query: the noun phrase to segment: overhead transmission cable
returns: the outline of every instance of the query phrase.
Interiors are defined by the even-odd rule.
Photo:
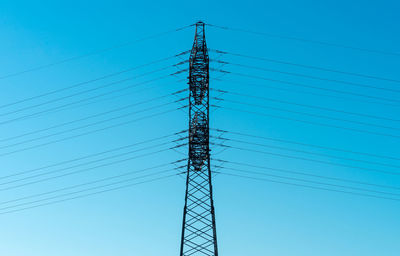
[[[98,121],[80,126],[61,131],[50,134],[45,135],[34,138],[29,139],[11,144],[0,146],[0,150],[3,149],[21,145],[32,142],[49,138],[71,132],[83,129],[105,123],[115,120],[127,117],[152,110],[167,106],[177,102],[178,101],[173,101],[175,102],[170,102],[143,109],[113,117]]]
[[[284,80],[274,79],[267,77],[255,75],[246,74],[237,72],[228,71],[224,70],[212,69],[214,71],[230,74],[231,74],[242,77],[254,78],[255,79],[268,81],[277,83],[290,85],[292,86],[308,88],[325,91],[341,94],[354,96],[364,98],[378,100],[388,102],[392,102],[389,104],[399,104],[400,100],[392,99],[384,97],[369,95],[355,92],[345,91],[330,88],[322,87],[311,85],[301,83],[286,81]],[[380,103],[383,104],[385,103]]]
[[[389,137],[396,138],[400,138],[400,136],[385,133],[375,132],[364,130],[347,127],[340,126],[332,124],[329,124],[311,121],[296,118],[286,117],[278,115],[269,114],[246,110],[229,107],[216,105],[211,105],[211,107],[227,109],[227,110],[239,112],[248,113],[262,116],[274,118],[291,121],[299,122],[307,124],[326,127],[339,129],[357,132],[364,133],[372,134],[376,135]]]
[[[127,42],[108,47],[88,53],[68,58],[51,63],[34,67],[27,69],[8,74],[1,76],[0,75],[0,79],[4,79],[16,76],[27,73],[44,69],[65,63],[73,61],[87,57],[99,54],[110,51],[115,49],[120,48],[140,42],[160,37],[169,34],[179,31],[185,30],[185,29],[193,26],[194,24],[186,26],[185,26],[174,29],[159,33],[148,36],[142,38]]]
[[[270,174],[263,172],[250,171],[246,170],[228,167],[222,166],[221,168],[223,169],[230,170],[243,173],[253,174],[265,176],[282,179],[298,181],[303,182],[320,185],[327,186],[335,187],[343,189],[349,189],[358,191],[375,193],[380,194],[394,196],[400,196],[400,194],[399,193],[395,193],[376,190],[374,189],[370,189],[358,187],[349,186],[345,185],[341,185],[329,183],[317,181],[305,179],[285,176],[280,175]],[[400,201],[400,198],[396,199]]]
[[[398,131],[400,130],[400,128],[395,127],[391,126],[377,124],[373,123],[369,123],[361,121],[345,119],[329,116],[317,114],[309,113],[298,111],[281,108],[276,107],[257,104],[234,100],[218,97],[212,97],[216,100],[229,102],[237,104],[245,105],[250,106],[261,108],[265,108],[270,109],[286,112],[298,114],[310,116],[319,118],[328,119],[345,122],[358,124],[360,125],[371,126],[375,127],[388,129]]]
[[[212,158],[213,161],[216,161],[225,164],[230,164],[237,165],[248,168],[254,168],[263,170],[267,170],[292,174],[315,178],[324,179],[342,182],[355,184],[362,185],[377,187],[381,188],[386,189],[400,190],[400,187],[393,186],[366,182],[350,179],[321,175],[310,173],[311,171],[306,172],[306,171],[289,170],[287,169],[276,168],[264,166],[245,163],[238,162],[234,161],[230,161],[219,159]]]
[[[30,169],[23,171],[17,171],[7,175],[1,176],[0,175],[0,180],[1,180],[13,177],[35,172],[42,170],[48,169],[54,167],[71,163],[99,156],[117,151],[124,149],[130,148],[133,146],[135,146],[167,138],[174,136],[177,136],[187,131],[188,130],[183,130],[181,131],[159,137],[139,142],[132,143],[122,146],[91,154],[82,156],[75,158],[43,166],[36,168]]]
[[[265,101],[281,103],[298,106],[304,107],[306,108],[322,110],[327,111],[334,112],[351,115],[370,118],[389,121],[400,122],[400,119],[397,119],[368,114],[362,113],[351,112],[349,111],[339,109],[313,105],[306,104],[290,101],[272,98],[263,96],[259,96],[242,93],[239,93],[235,91],[210,88],[210,90],[216,91],[224,94],[228,94],[246,97]]]
[[[145,172],[150,171],[148,170],[158,169],[162,167],[166,167],[182,161],[183,160],[179,160],[177,161],[161,164],[154,166],[138,170],[133,171],[125,172],[124,173],[112,176],[91,181],[78,184],[70,186],[64,187],[54,190],[39,193],[31,195],[21,197],[14,199],[4,201],[0,201],[0,205],[8,204],[11,203],[21,201],[28,199],[39,197],[46,195],[68,190],[94,184],[100,183],[106,181],[115,179],[127,176],[138,173]],[[175,167],[175,169],[177,168],[179,167]]]
[[[330,162],[331,161],[320,160],[304,157],[278,153],[269,151],[265,151],[259,150],[240,147],[235,146],[231,145],[227,145],[215,143],[212,143],[213,145],[230,148],[242,151],[252,152],[267,155],[280,157],[287,158],[304,161],[313,162],[317,163],[343,167],[347,168],[360,170],[373,172],[382,173],[393,175],[400,175],[400,172],[381,170],[379,169],[363,167],[346,164]]]
[[[31,209],[48,205],[50,205],[63,202],[77,199],[86,197],[103,193],[117,190],[130,187],[137,185],[156,181],[173,177],[177,176],[179,174],[170,174],[172,175],[167,175],[143,181],[120,186],[108,189],[98,191],[72,197],[56,200],[31,206],[26,207],[13,210],[6,211],[4,212],[0,212],[0,215],[16,212],[24,210]]]
[[[95,133],[113,128],[129,124],[146,119],[147,119],[173,112],[178,110],[182,107],[178,108],[175,108],[164,111],[149,115],[139,118],[127,121],[122,122],[97,129],[85,132],[67,137],[66,137],[48,142],[16,150],[8,152],[2,153],[0,154],[0,158],[1,157],[24,151],[25,151],[45,146],[67,140],[76,138]]]
[[[172,93],[157,97],[153,98],[143,101],[131,104],[126,105],[122,107],[116,108],[103,112],[77,119],[48,127],[32,131],[18,135],[2,139],[0,139],[0,142],[2,142],[16,139],[30,135],[50,130],[60,127],[64,127],[65,126],[83,121],[84,121],[111,113],[130,108],[134,106],[136,106],[148,103],[154,101],[162,99],[172,95],[176,95],[181,93],[187,90],[188,89],[183,89],[185,90],[180,90]]]
[[[132,71],[148,66],[169,60],[185,54],[189,52],[187,51],[170,56],[143,64],[116,72],[105,75],[92,79],[82,82],[81,82],[65,87],[59,89],[51,90],[47,92],[37,95],[26,98],[9,103],[1,105],[0,104],[0,108],[3,108],[11,106],[22,103],[40,98],[61,92],[78,87],[91,83],[92,83],[112,77]]]
[[[0,116],[4,116],[21,112],[21,111],[28,110],[50,104],[56,102],[74,97],[81,95],[99,90],[117,84],[135,79],[162,71],[163,71],[173,66],[171,65],[164,67],[154,70],[138,75],[112,82],[92,88],[66,95],[53,99],[32,105],[23,107],[18,109],[3,113],[0,113]]]
[[[45,139],[59,135],[79,130],[93,126],[109,122],[115,120],[127,117],[156,109],[170,105],[184,100],[185,98],[173,101],[172,101],[154,106],[119,115],[80,126],[61,131],[50,134],[44,135],[34,138],[28,139],[18,142],[11,144],[0,146],[0,149],[8,148],[35,141]],[[91,119],[91,118],[101,116],[126,109],[136,106],[148,103],[154,101],[154,97],[153,99],[144,101],[134,104],[130,104],[126,106],[117,108],[111,110],[87,117],[72,121],[68,122],[69,124]],[[58,125],[39,130],[40,131],[44,131],[59,127],[64,127],[65,123],[62,125]],[[22,137],[25,135],[14,136],[14,138]],[[33,131],[28,134],[38,133],[37,131]],[[159,99],[164,97],[156,97]],[[5,140],[0,140],[1,141]]]
[[[72,102],[67,103],[51,108],[43,110],[33,113],[18,117],[0,122],[0,125],[2,125],[21,120],[28,118],[34,117],[39,115],[57,110],[66,109],[64,108],[79,104],[83,102],[86,102],[90,100],[100,98],[104,96],[108,96],[108,95],[123,91],[142,85],[166,78],[171,76],[171,74],[166,74],[168,75],[161,76],[153,79],[138,83],[127,86],[110,91],[85,98]]]
[[[214,78],[215,81],[222,82],[226,82],[230,84],[237,84],[243,86],[248,86],[261,87],[276,90],[293,93],[297,93],[311,95],[321,97],[327,97],[336,99],[341,100],[351,101],[352,103],[356,102],[380,105],[388,106],[393,107],[399,107],[399,105],[397,104],[387,103],[379,101],[373,101],[361,98],[353,98],[344,96],[325,93],[320,93],[312,91],[303,90],[299,90],[295,88],[286,88],[278,86],[275,86],[268,83],[262,84],[258,84],[245,82],[241,82],[233,80],[222,78]]]
[[[345,75],[358,77],[383,81],[396,83],[400,83],[400,79],[394,79],[370,75],[339,70],[316,66],[297,63],[288,61],[278,60],[270,58],[262,57],[258,56],[254,56],[238,53],[209,49],[210,50],[215,52],[219,54],[226,54],[234,56],[263,61],[280,64],[304,68],[317,70],[327,72],[335,73]]]
[[[222,175],[237,177],[255,180],[281,184],[289,185],[298,187],[314,189],[341,193],[367,197],[396,201],[400,201],[400,199],[396,198],[385,197],[377,195],[368,194],[351,191],[348,191],[337,189],[323,187],[319,187],[311,185],[302,184],[289,182],[285,181],[281,181],[269,179],[264,178],[241,175],[224,172],[219,171],[218,173]]]
[[[260,143],[246,141],[230,138],[226,138],[219,136],[220,137],[214,136],[210,136],[213,138],[240,143],[254,146],[258,146],[266,148],[271,148],[275,149],[288,151],[312,155],[327,157],[331,158],[344,160],[356,162],[369,164],[378,165],[395,168],[398,168],[400,171],[400,165],[395,165],[391,164],[372,161],[360,159],[351,158],[322,153],[313,152],[304,150],[300,150],[291,148],[284,147],[271,145]]]
[[[211,24],[207,24],[207,26],[229,31],[242,32],[262,36],[277,38],[281,39],[301,42],[333,47],[346,49],[359,51],[361,52],[365,52],[384,55],[389,55],[393,56],[400,57],[400,53],[396,52],[374,49],[352,46],[336,43],[320,41],[316,40],[309,39],[297,37],[287,36],[274,34],[270,33],[254,31],[246,29],[236,28],[232,27],[222,26]]]
[[[296,114],[311,117],[331,120],[351,123],[355,124],[360,125],[375,127],[393,130],[399,132],[400,128],[389,126],[369,123],[353,120],[338,118],[324,115],[309,113],[293,110],[276,107],[262,105],[251,103],[234,100],[217,98],[220,100],[228,102],[241,105],[260,108],[283,112]],[[367,133],[375,135],[391,137],[396,138],[400,138],[400,135],[393,134],[389,133],[379,132],[369,130],[347,127],[338,125],[324,124],[320,125],[329,126],[335,128],[354,131],[362,133]]]
[[[224,130],[220,129],[210,128],[210,130],[213,130],[218,132],[234,134],[236,135],[254,138],[256,139],[260,139],[272,141],[281,142],[298,145],[317,148],[322,149],[324,149],[336,151],[347,153],[356,154],[365,156],[392,160],[398,160],[400,161],[399,157],[390,156],[386,155],[380,155],[364,152],[355,151],[341,148],[337,148],[333,147],[319,145],[288,140],[258,135],[245,133],[241,132]]]
[[[27,186],[47,181],[61,178],[72,175],[78,174],[89,171],[129,161],[135,159],[157,154],[163,152],[169,151],[172,148],[177,148],[187,144],[167,146],[172,142],[159,143],[159,144],[138,149],[123,153],[118,154],[100,159],[94,160],[90,162],[77,165],[60,169],[37,174],[26,177],[5,182],[1,184],[2,186],[36,178],[44,176],[51,174],[58,173],[67,170],[73,169],[77,167],[100,162],[106,160],[115,158],[126,155],[159,147],[168,146],[164,148],[153,151],[148,153],[144,153],[140,155],[136,155],[113,161],[99,164],[94,166],[76,170],[60,174],[54,176],[46,177],[39,179],[23,183],[0,188],[0,192],[10,190]]]
[[[276,73],[293,76],[306,78],[316,80],[327,82],[331,82],[336,83],[343,84],[365,88],[386,91],[400,93],[400,90],[398,89],[389,88],[376,86],[372,85],[353,82],[336,79],[325,78],[311,75],[302,74],[300,73],[288,72],[280,70],[267,68],[262,67],[236,63],[224,61],[217,61],[215,62],[227,64],[228,65],[240,67],[257,70],[265,71],[269,72]]]

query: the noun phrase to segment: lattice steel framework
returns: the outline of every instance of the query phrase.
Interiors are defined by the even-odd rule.
[[[189,61],[189,86],[190,90],[189,103],[189,154],[187,172],[185,202],[183,221],[181,244],[180,256],[218,256],[215,219],[211,177],[209,139],[209,60],[205,37],[205,24],[199,21],[196,25],[196,30],[194,42]]]

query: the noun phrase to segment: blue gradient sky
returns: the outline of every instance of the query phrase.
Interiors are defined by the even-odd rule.
[[[197,5],[192,1],[73,1],[1,1],[0,6],[0,76],[80,55],[191,24],[199,20],[212,24],[393,52],[399,52],[400,38],[398,31],[400,4],[396,1],[233,1],[205,1]],[[400,202],[311,189],[217,174],[214,181],[220,255],[329,256],[355,256],[398,255],[400,248]],[[155,255],[173,256],[178,255],[185,184],[182,176],[57,204],[0,215],[0,255],[12,256]],[[217,104],[224,107],[241,108],[268,114],[390,134],[395,136],[381,136],[313,125],[229,110],[224,108],[212,110],[211,127],[226,130],[395,157],[399,157],[399,122],[377,120],[225,95],[228,99],[382,125],[393,129],[371,127],[234,104],[226,101]],[[37,71],[0,80],[0,105],[9,103],[173,55],[190,49],[195,31],[191,28]],[[206,30],[208,47],[215,49],[395,79],[399,79],[400,56],[380,54],[210,28]],[[17,153],[4,155],[9,152],[105,126],[101,125],[48,139],[5,148],[13,141],[1,142],[0,157],[2,176],[174,133],[187,127],[187,114],[183,111],[176,111],[127,125]],[[216,158],[379,184],[400,187],[400,176],[364,170],[372,168],[396,173],[400,169],[386,165],[400,165],[400,161],[361,156],[353,154],[240,137],[228,134],[227,137],[293,149],[384,163],[387,167],[339,159],[258,147],[254,149],[331,162],[337,166],[230,149],[222,152],[220,147],[213,148]],[[211,72],[211,88],[232,91],[396,119],[400,113],[398,103],[387,105],[357,101],[358,97],[348,96],[346,100],[332,97],[337,94],[243,77]],[[133,89],[118,98],[0,125],[0,140],[167,94],[187,87],[184,73]],[[171,150],[71,176],[4,191],[9,185],[0,185],[0,203],[9,200],[144,168],[184,158],[186,151],[181,148],[176,152]],[[400,84],[300,68],[211,53],[211,58],[237,63],[360,83],[397,90]],[[221,68],[229,71],[398,100],[399,92],[365,89],[353,86],[307,79],[225,65]],[[80,96],[38,108],[5,115],[5,113],[62,96],[64,92],[22,104],[0,109],[0,122],[84,98]],[[177,58],[90,84],[87,88],[146,73],[185,60]],[[166,70],[117,85],[123,86],[147,81],[180,69],[171,67]],[[185,95],[173,96],[132,109],[138,110],[170,102]],[[161,108],[124,119],[129,120],[159,113]],[[399,194],[396,190],[357,186]],[[69,93],[80,92],[87,87],[73,88]],[[353,165],[364,169],[349,168],[337,165]],[[266,174],[284,175],[276,172],[264,170]],[[252,147],[231,142],[231,146]],[[160,142],[153,142],[136,148],[154,145]],[[330,97],[313,95],[318,92]],[[100,92],[109,92],[112,88],[106,88]],[[176,109],[177,104],[164,109]],[[294,178],[304,177],[284,174]]]

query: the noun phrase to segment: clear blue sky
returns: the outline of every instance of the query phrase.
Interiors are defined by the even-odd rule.
[[[199,20],[212,24],[267,33],[400,53],[399,16],[400,4],[396,1],[206,1],[197,4],[193,1],[73,1],[1,1],[0,6],[0,77],[121,44],[194,23]],[[172,65],[188,57],[176,58],[26,102],[9,106],[4,105],[177,54],[190,49],[194,32],[193,27],[181,31],[154,38],[36,71],[0,79],[0,160],[2,177],[181,131],[187,127],[187,114],[183,111],[175,111],[149,118],[153,114],[176,109],[176,104],[164,105],[186,95],[171,96],[103,116],[12,139],[16,136],[165,95],[186,88],[186,73],[150,82],[145,82],[186,68],[185,64],[177,68]],[[256,146],[230,141],[229,145],[320,161],[316,162],[232,149],[223,151],[217,145],[213,150],[215,158],[387,186],[400,187],[400,176],[386,172],[400,172],[399,147],[400,123],[389,119],[399,119],[399,83],[353,76],[211,53],[211,58],[241,64],[385,88],[380,90],[228,65],[212,63],[212,67],[243,74],[349,92],[353,95],[302,87],[230,74],[222,76],[213,70],[210,84],[212,88],[382,117],[387,120],[337,113],[226,94],[224,99],[349,120],[332,120],[229,102],[212,103],[224,107],[211,111],[211,127],[220,129],[391,157],[381,158],[266,140],[248,138],[227,133],[225,137],[265,145]],[[183,177],[175,177],[61,203],[5,214],[10,206],[42,199],[56,194],[25,199],[11,203],[7,201],[142,169],[185,158],[186,149],[168,150],[153,155],[139,156],[157,150],[156,145],[178,137],[171,137],[134,147],[136,159],[16,188],[11,187],[55,175],[50,174],[19,181],[29,174],[0,179],[0,255],[13,256],[99,256],[114,255],[169,256],[178,255],[185,184]],[[400,201],[399,190],[322,179],[226,164],[240,169],[384,192],[378,195],[399,199],[393,201],[235,177],[219,174],[214,179],[217,225],[220,255],[329,256],[396,256],[400,250]],[[206,29],[208,46],[214,49],[399,80],[400,55],[376,53],[218,29],[210,27]],[[12,120],[102,93],[106,96],[97,98],[91,103],[5,123]],[[31,106],[133,76],[137,78],[37,107]],[[147,119],[30,149],[28,148],[142,117]],[[63,133],[63,131],[109,118],[158,106],[145,112]],[[309,124],[273,117],[267,115],[315,122],[384,134],[380,135]],[[37,170],[31,175],[59,169],[58,175],[96,165],[89,164],[82,167],[63,170],[59,167]],[[243,175],[305,185],[310,183],[252,174]],[[140,83],[145,83],[115,94],[111,90]],[[227,108],[237,108],[265,114],[261,115],[232,111]],[[323,185],[314,186],[349,191],[354,190]],[[138,181],[166,175],[156,174]],[[158,72],[142,75],[165,67],[169,67]],[[175,144],[160,145],[160,150]],[[168,170],[171,166],[148,172]],[[54,136],[33,140],[57,132]],[[122,159],[127,156],[119,156],[108,161]],[[370,98],[358,97],[353,94],[363,94]],[[229,169],[221,169],[225,173],[234,172]],[[141,176],[145,172],[124,178]],[[284,147],[298,152],[275,148]],[[390,99],[383,102],[376,97]],[[28,150],[7,154],[22,149]],[[371,192],[357,192],[377,195]]]

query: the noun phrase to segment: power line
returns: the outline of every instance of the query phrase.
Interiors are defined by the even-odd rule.
[[[176,95],[182,92],[186,91],[186,88],[185,90],[181,90],[165,95],[153,98],[147,100],[117,108],[111,110],[88,116],[74,120],[55,125],[45,128],[32,131],[22,134],[10,137],[4,139],[0,139],[0,142],[2,142],[16,139],[30,135],[38,133],[60,127],[66,126],[75,123],[88,120],[97,117],[111,113],[125,109],[135,106],[140,105],[157,100],[173,95]]]
[[[120,48],[126,46],[136,43],[159,37],[164,35],[183,30],[192,26],[193,26],[193,24],[191,25],[185,26],[175,29],[155,34],[143,38],[128,42],[101,49],[93,52],[68,58],[48,64],[38,66],[28,69],[16,72],[1,76],[0,79],[4,79],[12,77],[30,72],[36,71],[55,66],[61,64],[91,56],[110,51],[114,49]]]
[[[54,90],[49,91],[38,95],[26,98],[9,103],[1,105],[0,104],[0,108],[3,108],[22,103],[47,96],[68,90],[74,88],[91,83],[122,74],[128,72],[148,66],[158,63],[163,62],[167,60],[175,58],[182,55],[186,54],[188,51],[186,51],[175,55],[160,59],[137,66],[133,67],[120,71],[112,73],[99,77],[82,82],[74,84],[73,85]]]
[[[214,80],[221,82],[226,82],[240,85],[245,86],[253,86],[267,88],[275,90],[283,91],[293,93],[298,93],[316,96],[319,96],[332,98],[349,101],[350,99],[352,103],[357,102],[372,104],[383,105],[393,107],[398,107],[398,105],[394,104],[387,103],[375,101],[371,101],[361,98],[353,98],[343,97],[338,95],[326,94],[308,91],[298,90],[291,88],[291,89],[279,87],[277,86],[273,86],[269,84],[261,84],[247,83],[239,82],[232,80],[218,78],[214,78]]]
[[[337,118],[329,116],[321,115],[317,114],[307,113],[280,108],[262,105],[233,100],[222,98],[214,97],[214,99],[221,101],[225,101],[234,103],[239,104],[258,107],[272,109],[287,112],[305,115],[321,118],[334,120],[353,123],[369,126],[371,126],[388,129],[396,130],[396,131],[400,129],[400,128],[395,127],[376,124],[372,123],[368,123],[354,120],[352,120]]]
[[[98,156],[128,148],[134,146],[151,142],[167,138],[181,134],[187,131],[188,130],[185,130],[177,132],[174,133],[151,139],[122,146],[103,151],[92,154],[87,155],[72,159],[67,160],[44,166],[37,168],[29,169],[24,171],[20,171],[15,173],[3,176],[0,177],[0,180],[22,175],[50,168],[82,160]]]
[[[211,129],[219,132],[235,134],[237,135],[255,138],[281,142],[293,144],[310,147],[314,147],[316,148],[332,150],[342,152],[355,154],[362,155],[370,157],[374,157],[387,159],[394,160],[400,160],[400,158],[384,155],[380,155],[363,152],[355,151],[344,149],[336,148],[325,146],[318,145],[305,143],[294,141],[279,139],[270,137],[254,135],[255,134],[250,134],[239,132],[222,130],[220,129],[215,129],[209,128]]]
[[[381,50],[364,48],[360,47],[350,46],[342,44],[327,42],[296,37],[287,36],[268,33],[263,32],[259,32],[245,29],[235,28],[210,24],[206,24],[209,26],[224,30],[228,30],[232,31],[241,32],[258,35],[263,36],[272,37],[282,39],[302,42],[315,44],[333,47],[360,51],[378,54],[395,56],[399,57],[400,53]]]
[[[159,80],[169,77],[170,77],[170,74],[162,76],[153,79],[142,82],[128,86],[124,87],[118,89],[103,93],[93,96],[85,98],[72,102],[68,103],[55,107],[43,110],[30,114],[29,114],[12,119],[7,120],[0,122],[0,125],[2,125],[21,120],[28,118],[34,117],[39,115],[57,110],[65,109],[65,107],[73,106],[74,105],[94,99],[109,95],[114,93],[119,92],[136,87],[141,85],[146,84]]]
[[[332,82],[337,83],[350,85],[359,87],[364,88],[394,92],[400,93],[400,90],[396,89],[380,87],[371,85],[352,82],[342,80],[325,78],[321,77],[303,74],[291,72],[289,72],[273,69],[266,68],[258,66],[254,66],[248,65],[229,62],[223,61],[219,61],[217,62],[228,64],[234,66],[242,67],[252,69],[271,72],[300,77],[312,79],[322,81]]]
[[[297,114],[311,117],[315,117],[320,118],[332,120],[352,123],[364,125],[377,127],[382,128],[389,129],[397,131],[400,129],[398,128],[368,123],[352,120],[337,118],[329,116],[315,114],[302,112],[298,111],[285,109],[276,107],[266,106],[262,105],[243,102],[234,100],[224,99],[219,98],[219,99],[224,101],[242,105],[267,109],[277,110],[278,111]],[[367,133],[376,135],[392,137],[396,138],[400,138],[400,136],[392,134],[386,133],[377,132],[368,130],[352,128],[335,125],[329,125],[332,127],[342,129],[355,131],[363,133]]]
[[[382,77],[363,74],[345,71],[316,66],[301,64],[288,61],[277,60],[275,59],[256,56],[252,56],[243,54],[224,51],[209,49],[217,53],[224,54],[228,54],[234,56],[247,58],[259,60],[269,62],[281,64],[298,67],[317,70],[322,71],[336,73],[346,75],[359,77],[384,81],[398,83],[400,83],[400,80]]]
[[[251,78],[273,82],[291,85],[295,86],[300,87],[315,89],[319,90],[332,92],[342,94],[355,96],[359,97],[372,99],[391,102],[399,104],[400,102],[399,100],[391,99],[383,97],[375,96],[346,91],[344,91],[328,88],[310,85],[299,83],[292,82],[265,77],[254,75],[245,74],[241,73],[222,70],[220,70],[212,69],[215,71],[229,74],[233,74],[238,76]]]
[[[344,189],[359,190],[357,191],[370,192],[380,194],[396,196],[400,196],[400,194],[396,193],[387,192],[370,189],[366,189],[357,187],[355,187],[344,185],[333,184],[324,182],[315,181],[304,179],[290,177],[278,175],[269,174],[260,172],[248,171],[234,168],[226,167],[222,167],[220,168],[225,169],[244,173],[261,175],[266,176],[283,179],[310,183],[319,185],[330,186]]]
[[[81,108],[85,106],[116,99],[122,97],[126,97],[126,96],[135,94],[150,90],[158,87],[158,85],[154,85],[152,86],[148,86],[144,88],[137,90],[121,94],[119,94],[109,97],[103,98],[104,94],[98,95],[66,104],[64,105],[53,108],[48,109],[42,112],[34,113],[34,115],[25,117],[26,118],[19,119],[17,120],[22,120],[37,116],[39,116],[43,114],[55,113],[66,110],[70,109]],[[156,80],[160,80],[168,77],[164,77],[162,78],[157,78]],[[91,99],[95,99],[97,98],[101,98],[101,99],[90,101]],[[154,80],[155,81],[146,81],[146,83],[150,83],[156,81]],[[136,85],[129,88],[127,89],[130,89],[134,87],[136,87]],[[125,90],[125,88],[124,87],[121,91]],[[114,93],[113,91],[111,94]],[[88,101],[90,102],[85,102]]]
[[[143,169],[135,171],[131,171],[127,172],[117,175],[96,180],[65,187],[54,190],[44,192],[31,195],[18,198],[10,200],[0,202],[0,205],[7,204],[20,201],[45,195],[52,194],[63,191],[72,189],[103,182],[104,181],[112,180],[118,178],[123,177],[134,174],[164,167],[168,166],[175,163],[176,161],[174,162],[166,163]]]
[[[230,176],[243,178],[261,181],[263,181],[281,184],[289,185],[299,187],[308,188],[327,191],[333,192],[337,192],[342,193],[354,195],[367,197],[371,197],[381,199],[391,200],[396,201],[400,201],[399,199],[393,198],[384,197],[380,196],[361,193],[349,191],[340,190],[336,189],[326,188],[319,187],[308,185],[293,183],[281,181],[271,180],[272,179],[259,178],[242,175],[233,174],[221,172],[217,172],[223,175],[227,175]]]
[[[328,154],[311,152],[310,151],[300,150],[284,147],[269,145],[258,143],[251,142],[240,140],[235,139],[218,137],[213,136],[211,137],[239,143],[246,144],[255,146],[259,146],[268,148],[272,148],[289,151],[307,154],[333,158],[357,162],[370,164],[379,165],[396,168],[400,168],[400,166],[398,165],[394,165],[390,164],[371,161],[359,159],[350,158],[346,157],[342,157]]]
[[[386,171],[372,168],[368,168],[350,165],[338,163],[334,163],[327,161],[313,159],[304,157],[300,157],[291,155],[277,153],[251,149],[243,148],[230,145],[225,145],[213,143],[213,145],[235,149],[243,151],[253,152],[263,154],[293,159],[305,161],[313,162],[330,165],[343,167],[361,170],[369,171],[373,172],[389,174],[394,175],[400,175],[400,172]]]
[[[218,159],[214,159],[212,160],[217,161],[223,163],[227,163],[241,166],[254,168],[266,170],[270,170],[279,172],[288,173],[305,176],[324,179],[350,183],[355,184],[364,185],[382,188],[389,189],[400,190],[400,187],[371,183],[353,180],[335,177],[312,174],[307,172],[300,171],[296,171],[285,169],[275,168],[257,165],[244,163],[237,162],[233,161],[229,161]]]
[[[0,189],[0,191],[5,191],[27,186],[39,183],[64,177],[93,170],[100,168],[117,164],[139,158],[156,154],[170,150],[172,148],[176,148],[181,146],[184,144],[180,144],[182,145],[168,147],[166,148],[139,155],[133,156],[119,160],[114,161],[100,164],[95,166],[77,170],[57,175],[23,183],[21,184],[6,187]],[[113,158],[154,148],[169,144],[172,142],[168,142],[166,143],[160,143],[159,145],[151,146],[144,148],[135,150],[105,158],[93,161],[88,163],[82,164],[77,165],[69,168],[65,168],[35,175],[7,182],[2,183],[1,185],[5,185],[15,183],[29,179],[35,178],[47,175],[47,174],[51,174],[60,172],[64,170],[71,169],[81,166],[102,161]]]
[[[75,169],[75,168],[89,165],[98,163],[107,160],[129,155],[135,153],[152,149],[172,144],[172,142],[168,141],[164,142],[142,148],[127,151],[127,152],[120,153],[109,156],[106,156],[102,158],[89,161],[58,169],[48,171],[35,174],[21,178],[11,180],[0,183],[0,186],[16,183],[27,180],[44,176],[51,174],[62,172],[68,170]],[[129,160],[119,160],[112,162],[107,163],[81,170],[75,171],[68,173],[68,175],[90,170],[114,164],[119,163],[130,160],[131,158],[126,158]],[[160,152],[159,151],[149,152],[149,155],[155,154]],[[62,177],[67,176],[64,174],[56,177]],[[132,159],[136,159],[138,156],[134,156]],[[141,144],[145,143],[137,143],[136,146]],[[161,152],[166,151],[164,148]],[[148,155],[146,152],[145,156]],[[53,179],[54,177],[49,178]],[[8,188],[4,189],[7,190]]]
[[[385,117],[372,115],[361,113],[350,112],[348,111],[330,108],[318,106],[299,103],[290,101],[282,100],[261,96],[257,96],[230,91],[210,88],[210,90],[213,90],[219,92],[224,93],[251,98],[258,99],[266,101],[271,101],[281,103],[298,106],[314,109],[316,109],[334,112],[364,117],[372,118],[382,120],[400,122],[400,120],[398,119],[389,118]]]
[[[63,141],[80,137],[109,129],[120,126],[125,125],[138,121],[169,113],[177,110],[180,108],[174,108],[176,109],[172,109],[154,114],[150,115],[140,118],[131,120],[108,126],[98,129],[71,136],[60,139],[55,140],[48,142],[32,146],[21,149],[15,150],[13,151],[0,154],[0,158],[1,157],[12,154],[17,153],[24,151],[29,150],[48,145],[56,143]]]
[[[174,177],[178,174],[171,174],[173,175],[168,175],[152,179],[145,181],[134,183],[105,190],[95,192],[64,199],[62,199],[41,204],[28,207],[20,208],[20,209],[3,212],[0,212],[0,215],[16,212],[24,210],[31,209],[44,206],[63,202],[81,198],[94,195],[103,193],[120,189],[131,187],[137,185],[151,182],[169,178]]]
[[[89,188],[83,189],[76,191],[53,196],[42,199],[40,199],[33,201],[24,203],[20,203],[15,205],[8,206],[0,208],[0,212],[4,210],[10,209],[18,207],[32,204],[45,201],[59,198],[71,195],[78,194],[84,192],[112,186],[138,179],[144,178],[171,171],[175,171],[177,169],[175,168],[172,169],[160,171],[153,173],[144,175],[137,177],[131,178],[124,180],[107,184]]]
[[[37,137],[18,142],[12,144],[1,146],[0,145],[0,149],[2,149],[16,146],[36,141],[45,139],[59,135],[79,130],[93,126],[109,122],[115,120],[127,117],[138,114],[140,113],[149,111],[163,107],[176,103],[183,100],[183,99],[179,100],[178,100],[150,107],[132,112],[127,113],[113,117],[105,119],[73,128],[57,132],[50,134]],[[109,111],[101,113],[102,114],[106,113],[106,114],[122,110],[128,108],[126,107],[122,107],[124,108],[119,108],[112,110],[114,111]],[[131,107],[137,105],[143,104],[151,101],[144,101],[146,102],[142,102],[139,104],[130,104],[133,105],[128,107]],[[98,115],[95,116],[99,116],[99,113]],[[86,120],[88,119],[83,119]]]
[[[77,96],[84,94],[102,89],[107,87],[134,79],[158,72],[163,71],[173,66],[169,64],[169,66],[150,71],[140,75],[122,79],[120,80],[109,83],[82,91],[74,93],[60,97],[43,102],[29,106],[10,111],[5,113],[1,113],[0,116],[4,116],[21,112],[22,111],[34,108],[40,107],[45,105],[63,100]]]
[[[326,127],[339,129],[358,132],[363,133],[367,133],[382,136],[386,136],[395,138],[399,138],[400,136],[393,135],[382,133],[373,132],[351,128],[334,125],[322,123],[311,121],[281,116],[257,112],[240,109],[233,108],[229,107],[212,105],[212,107],[227,109],[228,110],[240,112],[253,114],[263,116],[280,119],[304,123],[313,125]]]

